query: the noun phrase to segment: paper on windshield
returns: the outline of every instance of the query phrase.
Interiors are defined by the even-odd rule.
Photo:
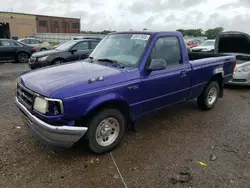
[[[133,39],[144,40],[148,40],[150,36],[151,35],[139,34],[135,34],[130,38]]]

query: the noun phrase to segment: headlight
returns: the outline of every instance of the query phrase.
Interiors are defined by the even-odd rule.
[[[48,101],[42,98],[38,97],[36,97],[34,103],[33,107],[34,109],[35,110],[43,114],[47,114],[46,113],[48,110]]]
[[[250,65],[246,65],[248,66],[244,66],[236,68],[235,72],[250,72]]]
[[[38,58],[38,61],[42,61],[46,60],[48,56],[43,56],[45,57]]]
[[[33,109],[43,114],[50,115],[59,115],[64,113],[63,103],[62,100],[58,99],[44,98],[40,97],[36,97],[34,102]]]

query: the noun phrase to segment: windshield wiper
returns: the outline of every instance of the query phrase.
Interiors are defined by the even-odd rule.
[[[124,68],[124,66],[117,61],[116,60],[112,60],[107,58],[102,58],[104,59],[97,59],[97,61],[102,61],[109,62],[109,63],[118,65],[120,68]]]

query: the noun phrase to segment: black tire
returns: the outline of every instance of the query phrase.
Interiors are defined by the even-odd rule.
[[[65,60],[63,59],[55,59],[52,63],[52,65],[59,65],[65,62]]]
[[[29,59],[29,54],[26,52],[19,52],[17,55],[16,61],[19,63],[27,63]]]
[[[115,109],[103,109],[97,113],[91,119],[88,124],[88,130],[87,135],[88,145],[91,150],[92,151],[97,154],[100,154],[105,153],[117,147],[121,142],[123,138],[125,129],[125,119],[122,113],[119,111]],[[100,123],[107,118],[112,118],[116,120],[119,124],[119,129],[117,137],[110,145],[104,146],[100,145],[97,140],[98,140],[97,136],[96,135],[98,128],[100,128],[100,133],[102,129]]]
[[[43,48],[39,51],[46,51],[48,49],[45,48]]]
[[[219,82],[214,81],[212,82],[211,82],[206,86],[204,90],[198,98],[197,101],[198,106],[203,110],[209,110],[213,108],[218,99],[220,90],[218,83]],[[211,96],[211,92],[215,91],[216,92],[213,96],[216,98],[211,97]],[[211,100],[212,99],[214,100]]]

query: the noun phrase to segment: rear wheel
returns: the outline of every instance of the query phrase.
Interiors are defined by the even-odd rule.
[[[124,134],[125,126],[125,121],[124,117],[121,112],[115,109],[104,109],[100,111],[94,116],[92,118],[89,122],[88,127],[89,127],[87,135],[88,143],[90,149],[94,152],[99,154],[107,152],[113,149],[119,145],[122,140]]]
[[[25,52],[19,52],[17,55],[17,62],[24,63],[28,62],[29,58],[29,54]]]
[[[39,51],[46,51],[48,49],[45,48],[43,48]]]
[[[213,81],[208,84],[200,96],[198,97],[197,102],[198,106],[203,110],[208,110],[214,107],[214,106],[217,101],[219,94],[219,90],[220,92],[219,86],[217,82]]]

